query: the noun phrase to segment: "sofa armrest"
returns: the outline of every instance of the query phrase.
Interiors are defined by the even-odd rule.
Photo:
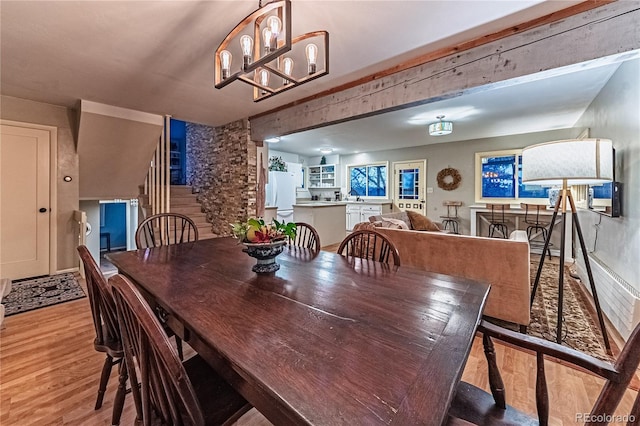
[[[527,241],[528,243],[528,237],[526,231],[522,230],[515,230],[510,234],[509,238],[510,240],[521,241]]]

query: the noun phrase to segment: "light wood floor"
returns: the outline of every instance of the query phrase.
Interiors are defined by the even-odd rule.
[[[102,409],[95,411],[94,406],[100,372],[104,357],[93,350],[92,342],[94,337],[88,300],[87,298],[8,317],[0,334],[0,426],[53,425],[110,425],[112,403],[117,382],[117,371],[113,371]],[[552,425],[569,425],[578,424],[575,420],[576,413],[588,412],[599,392],[603,381],[590,375],[553,362],[547,362],[550,393]],[[502,369],[510,403],[526,412],[535,413],[534,390],[535,359],[531,355],[496,344],[499,362]],[[487,388],[485,361],[480,339],[476,339],[462,380]],[[135,417],[131,397],[127,396],[121,425],[132,425]],[[635,391],[629,389],[618,411],[621,415],[628,412],[636,395]],[[242,421],[243,425],[265,424],[265,420],[255,413]]]

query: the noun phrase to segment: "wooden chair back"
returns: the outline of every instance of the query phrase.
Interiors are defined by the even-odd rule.
[[[141,294],[130,281],[120,274],[110,278],[123,340],[127,365],[137,367],[129,369],[132,383],[140,383],[143,423],[148,425],[154,417],[158,417],[164,424],[184,424],[205,425],[204,416],[195,391],[177,353],[173,348],[162,326]]]
[[[387,237],[375,230],[371,229],[362,229],[353,232],[346,237],[341,243],[338,249],[338,254],[372,260],[388,264],[391,259],[395,266],[400,266],[400,258],[398,250],[392,242]]]
[[[290,239],[289,244],[296,246],[310,249],[315,252],[319,252],[321,247],[319,235],[313,226],[303,222],[296,222],[296,235],[294,239]]]
[[[539,225],[543,224],[545,225],[547,224],[540,221],[540,212],[546,210],[548,206],[537,204],[521,203],[521,208],[525,210],[525,215],[524,222],[528,224]]]
[[[483,334],[484,349],[488,364],[489,382],[492,395],[461,381],[449,415],[476,424],[514,424],[537,424],[534,419],[526,420],[523,414],[506,405],[504,386],[498,367],[492,339],[497,339],[517,348],[536,353],[537,364],[536,393],[535,391],[539,425],[547,425],[549,417],[549,402],[544,363],[544,357],[548,356],[589,371],[606,380],[601,392],[592,409],[586,425],[607,424],[602,420],[614,414],[640,363],[640,324],[635,328],[616,361],[613,365],[577,351],[558,344],[502,328],[483,320],[477,330]],[[640,419],[640,392],[629,415],[628,425],[635,425]],[[492,398],[493,405],[486,401]]]
[[[77,249],[85,271],[85,278],[93,320],[96,336],[94,341],[94,345],[98,351],[106,352],[106,348],[115,348],[120,340],[120,336],[115,305],[106,279],[88,249],[85,245],[79,245]]]
[[[462,206],[463,203],[460,201],[443,201],[443,206],[447,208],[447,215],[445,216],[439,216],[442,218],[457,219],[459,218],[458,213],[458,208]]]
[[[157,247],[166,245],[197,241],[198,239],[198,230],[192,219],[185,215],[177,213],[160,213],[147,218],[139,225],[135,235],[135,239],[137,248]]]
[[[505,214],[505,210],[510,210],[510,204],[495,204],[487,203],[486,208],[491,210],[491,223],[506,223]]]

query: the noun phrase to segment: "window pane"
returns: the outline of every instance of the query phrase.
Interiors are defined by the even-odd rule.
[[[366,195],[366,169],[365,165],[360,167],[350,167],[350,183],[351,191],[350,195],[362,196]]]
[[[538,185],[532,184],[524,184],[522,181],[522,156],[518,156],[518,172],[519,198],[549,198],[549,188]]]
[[[347,169],[349,170],[350,195],[367,196],[376,196],[385,197],[387,193],[386,187],[387,171],[387,165],[363,165],[361,166],[351,166]]]
[[[414,200],[418,198],[417,189],[418,184],[419,180],[419,169],[404,169],[399,171],[399,199],[408,200]]]
[[[482,158],[482,198],[515,198],[515,156],[492,157],[486,157]]]
[[[378,165],[374,166],[368,166],[368,196],[386,196],[386,177],[387,167],[383,165]]]

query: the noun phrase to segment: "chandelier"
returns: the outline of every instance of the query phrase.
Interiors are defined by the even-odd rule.
[[[430,124],[428,128],[429,132],[429,135],[434,136],[438,136],[447,135],[452,133],[453,127],[453,123],[450,121],[443,121],[444,115],[440,115],[436,117],[439,121]]]
[[[329,39],[327,31],[314,31],[292,38],[291,29],[291,0],[272,1],[263,6],[259,2],[259,8],[240,22],[225,38],[215,52],[214,84],[217,89],[221,89],[232,82],[238,80],[253,86],[253,99],[255,103],[328,74],[329,70]]]

